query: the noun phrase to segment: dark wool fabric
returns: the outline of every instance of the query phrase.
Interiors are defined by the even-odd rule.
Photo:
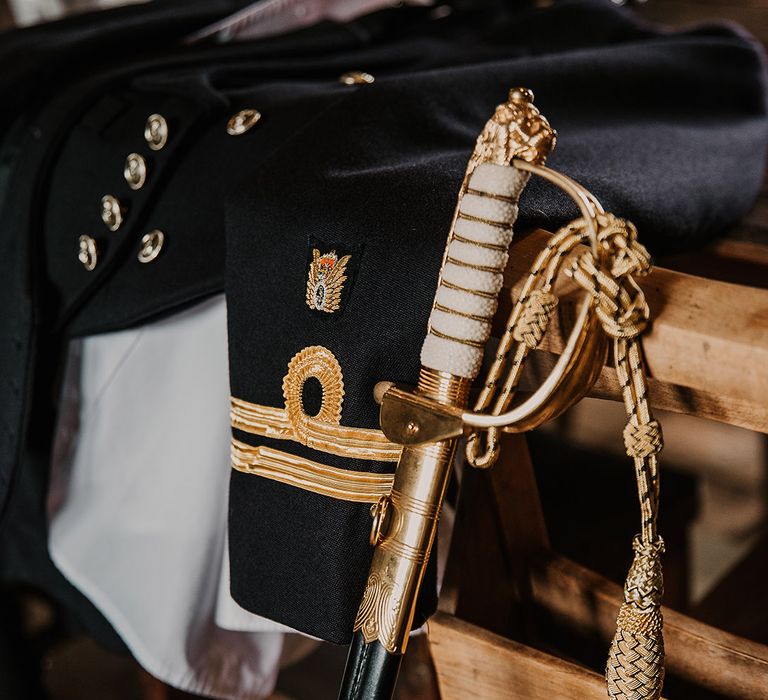
[[[747,212],[761,184],[766,145],[765,78],[762,55],[754,43],[729,27],[712,27],[674,33],[643,25],[607,0],[566,0],[544,10],[521,10],[505,3],[435,19],[429,9],[392,9],[343,25],[325,23],[290,35],[233,45],[183,45],[181,38],[240,6],[241,2],[156,2],[0,36],[0,125],[5,136],[0,156],[0,299],[0,500],[6,504],[6,524],[0,535],[0,562],[7,578],[20,575],[18,533],[44,530],[44,474],[55,412],[61,349],[69,337],[120,329],[151,320],[227,288],[232,394],[256,403],[282,407],[282,379],[292,356],[309,345],[324,345],[341,363],[345,385],[342,425],[377,427],[371,387],[382,378],[412,383],[456,195],[476,135],[512,85],[527,85],[560,136],[550,164],[584,183],[616,214],[633,219],[652,254],[688,249],[721,233]],[[368,507],[337,501],[256,477],[233,472],[230,495],[230,539],[232,594],[248,609],[326,639],[347,642],[370,560]],[[309,309],[304,299],[311,246],[352,254],[341,310],[329,316]],[[534,179],[522,199],[519,228],[538,225],[554,229],[576,212],[553,188]],[[270,446],[346,469],[386,471],[394,465],[343,459],[281,441]],[[156,111],[168,117],[170,137],[163,151],[150,152],[142,138],[145,118]],[[133,193],[122,179],[123,161],[131,150],[148,156],[149,174],[145,187]],[[107,232],[99,217],[99,200],[112,193],[128,205],[125,223],[118,232]],[[147,266],[136,261],[141,236],[156,227],[167,235],[162,255]],[[263,118],[250,132],[233,138],[224,129],[228,116],[242,108],[257,108]],[[101,253],[97,269],[88,273],[77,260],[77,239],[83,233],[95,236]],[[366,70],[377,78],[373,85],[345,86],[337,78],[348,70]],[[427,584],[422,614],[434,604],[434,588]],[[256,445],[268,442],[237,433],[236,437]],[[21,508],[31,498],[37,509]]]

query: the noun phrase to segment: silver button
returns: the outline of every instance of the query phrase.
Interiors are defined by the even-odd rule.
[[[124,209],[118,199],[112,195],[104,195],[101,200],[101,218],[110,231],[115,231],[120,228],[123,221]]]
[[[95,240],[93,237],[86,235],[81,235],[79,238],[79,247],[78,260],[82,263],[86,270],[91,271],[95,269],[98,259],[98,252]]]
[[[130,153],[126,159],[124,169],[124,176],[126,181],[131,189],[136,190],[140,189],[145,183],[147,175],[147,164],[144,157],[137,153]]]
[[[374,83],[375,79],[371,74],[361,71],[351,71],[341,75],[338,80],[343,84],[348,86]]]
[[[137,257],[140,263],[148,263],[157,258],[161,251],[164,243],[164,233],[156,229],[143,236],[141,240],[141,247]]]
[[[250,130],[261,118],[261,114],[256,109],[244,109],[231,116],[227,123],[227,133],[234,136],[243,134]]]
[[[168,137],[168,125],[166,120],[161,114],[153,114],[148,117],[144,131],[144,137],[150,149],[157,151],[161,150],[166,144]]]

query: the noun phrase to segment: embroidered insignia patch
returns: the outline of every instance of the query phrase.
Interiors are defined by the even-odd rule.
[[[339,258],[334,250],[321,255],[319,249],[313,247],[307,282],[306,295],[306,302],[310,309],[331,313],[339,310],[344,283],[347,279],[346,268],[352,255],[345,255]]]

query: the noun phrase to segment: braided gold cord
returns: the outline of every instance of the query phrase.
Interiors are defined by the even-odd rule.
[[[513,331],[513,338],[519,342],[524,342],[529,349],[534,349],[539,345],[546,331],[550,318],[558,303],[557,297],[538,288],[532,292],[519,317]]]
[[[639,337],[649,321],[649,310],[643,293],[632,275],[647,275],[651,267],[649,254],[637,241],[637,229],[629,222],[607,215],[601,218],[601,242],[609,254],[602,260],[597,260],[591,251],[586,251],[573,264],[568,272],[576,282],[593,296],[597,315],[607,335],[614,339],[614,360],[628,419],[623,435],[627,453],[634,461],[641,515],[641,532],[634,542],[635,558],[625,583],[624,600],[617,619],[617,630],[610,647],[606,669],[607,695],[614,700],[656,700],[662,696],[664,653],[661,605],[663,582],[660,557],[664,546],[656,527],[659,496],[658,454],[664,445],[660,424],[651,416]]]
[[[664,669],[661,600],[663,589],[661,558],[664,546],[656,527],[659,496],[658,454],[663,446],[661,427],[651,414],[639,339],[649,320],[649,309],[642,291],[633,277],[647,275],[651,268],[650,255],[637,240],[637,231],[631,222],[601,213],[598,217],[598,251],[589,249],[577,257],[565,272],[593,298],[595,311],[605,333],[613,339],[614,361],[628,420],[623,435],[627,453],[634,461],[641,515],[641,531],[634,541],[635,558],[626,580],[623,603],[618,615],[616,632],[610,648],[606,671],[608,696],[615,700],[655,700],[661,697]],[[475,406],[476,411],[486,410],[495,395],[493,413],[499,414],[506,409],[518,386],[527,356],[540,343],[557,303],[552,288],[565,258],[577,245],[588,240],[588,223],[582,218],[559,229],[536,259],[514,307],[486,383]],[[498,453],[498,428],[487,430],[485,451],[481,451],[479,434],[471,434],[467,442],[467,457],[471,465],[484,468],[492,464]],[[511,364],[503,387],[496,393],[497,383],[511,357]]]
[[[631,632],[619,625],[613,640],[606,669],[606,678],[609,697],[618,700],[644,700],[648,698],[661,698],[664,673],[663,665],[664,653],[663,639],[660,633],[661,616],[658,612],[659,624],[659,633],[648,635],[638,632]]]
[[[517,390],[528,353],[537,347],[541,340],[557,304],[557,298],[551,291],[563,261],[570,251],[588,235],[581,219],[565,226],[553,235],[546,247],[535,260],[511,313],[508,325],[500,341],[489,375],[475,405],[475,411],[483,411],[496,395],[493,412],[498,414],[505,410]],[[494,464],[499,454],[499,428],[489,428],[485,434],[485,446],[481,446],[480,435],[473,432],[467,439],[466,456],[470,465],[476,468],[488,468]],[[495,393],[498,381],[511,356],[513,360],[501,391]]]

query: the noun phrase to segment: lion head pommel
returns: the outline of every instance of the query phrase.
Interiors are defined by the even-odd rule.
[[[556,133],[545,118],[533,104],[533,93],[525,88],[515,88],[510,91],[508,101],[498,106],[493,116],[488,122],[478,138],[472,160],[477,163],[488,162],[500,165],[508,165],[514,157],[542,165],[555,145]]]

